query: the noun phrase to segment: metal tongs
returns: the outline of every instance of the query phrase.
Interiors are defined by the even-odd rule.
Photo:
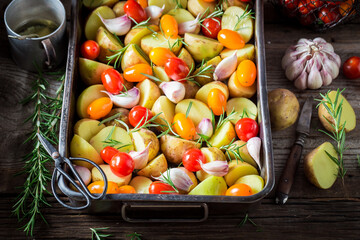
[[[46,138],[39,134],[37,135],[41,143],[47,152],[55,162],[54,170],[53,172],[51,184],[52,191],[55,198],[61,205],[67,208],[74,210],[79,210],[87,208],[91,205],[91,200],[96,200],[101,199],[105,196],[107,189],[108,185],[106,176],[102,169],[96,164],[92,161],[88,159],[82,158],[70,158],[62,157],[59,153],[55,148]],[[104,181],[104,189],[101,195],[94,195],[90,193],[85,184],[73,166],[71,161],[84,161],[92,165],[98,169],[102,176]],[[67,179],[81,194],[86,200],[86,204],[82,206],[72,206],[65,203],[61,200],[56,191],[56,187],[58,175],[61,175]],[[75,179],[75,180],[66,172],[63,169],[65,164],[68,166]],[[74,182],[78,180],[78,183]]]

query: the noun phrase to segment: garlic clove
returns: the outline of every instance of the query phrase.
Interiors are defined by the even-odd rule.
[[[209,138],[213,135],[213,126],[211,120],[207,118],[203,118],[199,123],[196,128],[196,132],[199,134],[201,134]]]
[[[324,87],[325,86],[327,86],[331,84],[333,79],[332,78],[328,72],[323,69],[320,72]]]
[[[326,57],[324,57],[323,60],[323,66],[324,70],[328,72],[333,79],[334,79],[338,76],[339,72],[339,68],[336,63],[330,60]]]
[[[134,169],[140,169],[144,168],[147,164],[149,157],[149,148],[151,144],[149,144],[143,151],[139,152],[134,151],[130,151],[129,154],[132,158],[134,161],[135,165]]]
[[[334,52],[330,53],[325,53],[328,59],[331,61],[335,62],[339,69],[341,66],[341,59],[339,55]]]
[[[120,36],[124,35],[130,31],[131,25],[131,20],[125,15],[116,18],[110,19],[105,19],[99,14],[101,13],[97,13],[102,22],[105,26],[110,32]]]
[[[182,34],[189,33],[197,33],[200,29],[200,21],[199,23],[200,14],[198,14],[196,18],[194,20],[188,21],[178,24],[178,33],[182,35]]]
[[[213,77],[215,81],[220,81],[224,80],[228,78],[235,72],[237,65],[237,51],[235,51],[231,56],[227,57],[220,62],[216,67],[213,74]]]
[[[185,95],[185,88],[183,84],[179,82],[175,81],[171,81],[169,82],[164,82],[159,85],[159,86],[162,90],[166,96],[171,102],[176,103],[177,103],[184,99]]]
[[[180,169],[176,168],[173,168],[169,169],[162,174],[162,176],[158,177],[154,177],[154,179],[159,180],[163,182],[166,182],[163,180],[165,180],[163,176],[170,176],[170,179],[177,189],[182,189],[180,190],[188,191],[189,189],[193,184],[192,180],[190,178],[185,172]]]
[[[254,137],[248,140],[246,145],[247,147],[247,149],[250,155],[254,160],[257,164],[260,170],[261,167],[260,160],[261,139],[258,137]]]
[[[76,165],[73,165],[73,166],[80,177],[86,186],[91,182],[91,173],[89,169],[85,167]],[[79,186],[80,184],[78,180],[75,181]]]
[[[307,87],[307,83],[308,73],[305,71],[303,71],[294,81],[294,83],[295,87],[301,90],[305,90]]]
[[[318,37],[314,39],[313,38],[313,42],[319,44],[327,44],[326,40],[322,39],[324,38]]]
[[[202,161],[199,161],[200,164],[203,171],[204,170],[208,174],[220,177],[224,176],[228,173],[229,169],[229,165],[228,165],[227,161],[221,161],[218,160],[203,164]]]
[[[285,72],[285,74],[288,79],[292,81],[296,79],[301,73],[303,71],[307,60],[305,59],[308,57],[304,56],[295,61],[290,64],[289,65],[286,69]]]
[[[112,93],[105,91],[101,91],[107,94],[112,101],[115,106],[126,108],[131,108],[135,106],[139,103],[140,97],[140,91],[138,88],[134,87],[125,93],[120,94],[116,95],[110,94]]]
[[[323,84],[323,83],[320,72],[319,71],[316,66],[316,64],[313,64],[309,73],[307,81],[307,87],[311,89],[316,89],[320,88]]]
[[[165,3],[162,7],[161,9],[160,7],[153,5],[149,6],[144,9],[148,17],[150,17],[150,21],[153,23],[156,23],[158,21],[162,14],[165,8]]]

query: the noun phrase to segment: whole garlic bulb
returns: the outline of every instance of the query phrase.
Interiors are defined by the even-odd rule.
[[[290,81],[294,81],[294,85],[299,89],[304,90],[308,88],[311,89],[316,89],[331,84],[332,80],[338,76],[341,63],[341,59],[334,51],[333,46],[322,38],[319,37],[312,40],[303,38],[298,41],[296,45],[290,46],[286,51],[282,59],[282,67],[285,71],[285,75]]]

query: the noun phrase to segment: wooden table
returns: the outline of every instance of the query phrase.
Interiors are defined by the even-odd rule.
[[[360,239],[360,170],[356,158],[360,151],[360,95],[360,80],[346,80],[342,74],[328,87],[317,90],[297,91],[290,81],[286,80],[280,65],[281,58],[286,48],[302,37],[313,38],[320,36],[331,42],[343,61],[354,54],[360,56],[360,31],[359,22],[340,26],[325,33],[316,33],[285,22],[274,14],[274,9],[267,4],[266,9],[267,14],[265,29],[268,89],[286,88],[296,93],[301,105],[306,97],[319,98],[319,92],[324,93],[329,90],[346,88],[345,95],[357,114],[357,128],[346,136],[348,149],[344,154],[345,167],[347,171],[344,188],[339,179],[330,190],[319,190],[309,183],[304,176],[302,161],[300,164],[289,200],[284,206],[275,205],[273,193],[261,201],[261,204],[249,211],[249,216],[258,228],[248,222],[242,227],[237,226],[244,219],[244,214],[233,214],[230,206],[219,205],[210,209],[210,216],[207,221],[199,224],[161,223],[148,223],[136,224],[124,222],[118,214],[89,215],[68,210],[60,206],[52,197],[47,197],[52,206],[42,209],[49,225],[38,220],[34,238],[39,239],[91,239],[90,228],[101,227],[111,227],[106,231],[115,235],[112,239],[131,239],[125,235],[135,232],[142,234],[142,239],[305,239]],[[16,228],[21,226],[11,214],[11,209],[19,190],[15,188],[24,183],[24,176],[14,176],[23,166],[22,157],[32,148],[28,145],[21,145],[31,129],[31,124],[24,124],[24,120],[32,113],[32,106],[19,104],[21,100],[30,93],[31,84],[37,75],[19,69],[11,59],[3,18],[1,17],[0,52],[0,101],[0,137],[0,196],[0,239],[25,239],[25,234]],[[295,137],[295,125],[283,131],[273,132],[274,159],[276,180],[280,175]],[[306,142],[303,154],[307,153],[328,139],[316,129],[321,128],[316,109],[314,107],[311,128],[311,133]],[[10,0],[0,2],[1,16]]]

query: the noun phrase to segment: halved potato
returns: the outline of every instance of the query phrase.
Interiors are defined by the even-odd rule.
[[[166,96],[160,96],[155,102],[152,107],[152,111],[155,115],[161,113],[155,120],[156,123],[166,126],[171,124],[173,120],[175,113],[175,104],[170,101]],[[167,129],[165,128],[160,127],[157,129],[162,130]]]
[[[191,107],[188,116],[193,122],[196,127],[202,119],[205,118],[211,119],[212,117],[211,111],[207,105],[200,101],[195,99],[184,99],[177,104],[175,108],[175,114],[177,113],[181,113],[186,114],[186,113],[191,103]]]
[[[257,89],[257,85],[256,80],[251,86],[247,87],[242,86],[237,80],[236,72],[234,72],[231,76],[228,82],[228,87],[230,95],[230,96],[234,98],[239,97],[250,98],[255,94]]]
[[[96,120],[85,118],[87,119],[82,119],[76,122],[76,123],[74,126],[74,134],[76,134],[81,137],[86,141],[88,141],[101,130],[106,127],[105,126],[104,124],[100,124],[100,122]]]
[[[235,137],[236,136],[235,131],[233,124],[229,121],[226,121],[219,129],[214,132],[213,136],[209,139],[209,144],[210,142],[211,146],[219,148],[222,146],[230,144],[231,142]]]
[[[92,161],[97,164],[101,164],[104,162],[103,161],[98,152],[94,149],[92,145],[91,145],[85,140],[79,136],[80,135],[75,134],[72,139],[71,143],[70,144],[70,155],[71,157],[84,158],[88,159]],[[73,161],[74,164],[88,168],[90,171],[93,166],[93,165],[84,161]]]
[[[136,86],[140,91],[140,99],[138,105],[151,109],[155,102],[160,96],[161,95],[160,90],[160,89],[152,80],[146,79],[143,81],[138,83]]]
[[[235,125],[238,120],[242,118],[250,118],[256,120],[257,118],[257,114],[258,114],[256,105],[250,100],[246,98],[234,98],[230,99],[227,103],[226,110],[227,115],[229,115],[233,110],[237,113],[229,120]]]
[[[227,85],[219,81],[214,81],[212,82],[211,82],[202,86],[196,94],[195,97],[195,99],[199,100],[206,104],[208,103],[207,99],[208,99],[209,92],[213,89],[216,88],[222,91],[227,99],[228,99],[229,95],[229,91]]]
[[[161,173],[165,172],[167,170],[168,166],[167,161],[164,155],[165,154],[161,154],[147,164],[147,166],[142,169],[138,172],[136,173],[140,176],[144,176],[149,178],[162,176],[161,175]]]
[[[125,46],[129,44],[136,44],[140,46],[141,43],[141,39],[146,36],[153,33],[153,31],[155,31],[155,32],[159,31],[159,27],[156,25],[150,25],[150,26],[131,29],[126,35],[124,39],[124,42]],[[154,30],[152,31],[150,30]]]
[[[88,87],[82,92],[78,98],[76,103],[76,107],[77,113],[80,118],[89,118],[89,116],[87,112],[87,109],[90,103],[99,98],[103,97],[107,97],[106,93],[101,92],[106,90],[102,84],[97,84]]]
[[[229,170],[227,174],[224,178],[228,186],[232,186],[239,178],[247,175],[251,175],[253,174],[258,175],[258,172],[256,168],[249,164],[248,163],[235,160],[234,160],[229,163]]]
[[[152,180],[150,178],[142,176],[136,176],[130,181],[129,185],[134,187],[136,191],[136,193],[140,193],[148,194],[149,192],[149,187],[152,182]]]
[[[132,66],[138,64],[144,63],[149,64],[150,60],[149,62],[148,54],[147,56],[138,45],[134,44],[130,44],[127,48],[123,55],[121,62],[121,67],[123,71],[127,68]]]
[[[163,135],[160,139],[160,147],[167,160],[172,163],[179,164],[182,160],[183,155],[186,151],[190,149],[195,148],[199,149],[201,147],[200,143],[175,137],[170,135]]]
[[[106,164],[102,164],[98,166],[104,171],[104,172],[107,178],[107,181],[111,181],[116,183],[119,186],[127,185],[130,181],[132,176],[132,174],[126,175],[128,176],[120,177],[118,176],[113,173],[110,168],[110,165]],[[98,181],[104,181],[100,172],[97,168],[93,167],[91,171],[92,175],[92,180],[93,182]]]
[[[149,146],[149,161],[155,158],[159,151],[160,145],[159,141],[156,135],[151,131],[147,129],[140,129],[139,131],[133,132],[131,134],[132,140],[136,151],[140,152],[141,151],[145,150],[146,147]]]

